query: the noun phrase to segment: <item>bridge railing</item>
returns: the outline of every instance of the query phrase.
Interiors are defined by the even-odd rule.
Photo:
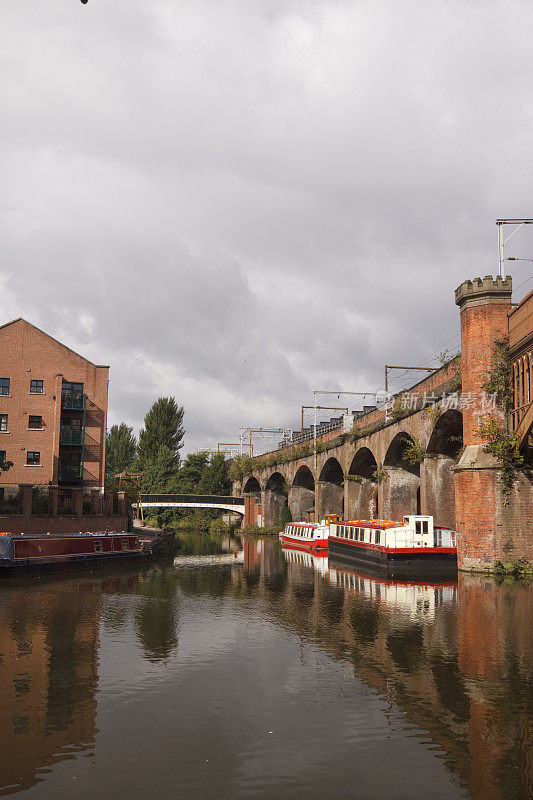
[[[222,504],[240,506],[244,505],[244,497],[204,495],[181,494],[141,494],[141,504],[158,503],[203,503]]]

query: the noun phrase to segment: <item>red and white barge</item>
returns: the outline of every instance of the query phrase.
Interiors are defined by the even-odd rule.
[[[329,521],[324,520],[320,523],[315,523],[295,522],[287,523],[284,529],[279,535],[284,547],[293,547],[297,549],[307,550],[324,549],[328,548],[328,539],[330,531],[330,526]]]
[[[388,575],[418,575],[422,573],[454,573],[457,569],[457,557],[456,532],[448,528],[435,526],[433,516],[409,515],[404,517],[402,522],[387,520],[338,520],[331,522],[328,543],[329,553],[343,559],[354,560],[381,568],[385,567]]]

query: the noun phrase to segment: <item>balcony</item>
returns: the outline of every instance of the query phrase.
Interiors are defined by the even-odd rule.
[[[86,405],[86,394],[63,394],[61,400],[61,408],[67,410],[84,410]]]
[[[62,427],[60,430],[60,445],[66,445],[81,446],[83,443],[83,430],[75,430],[71,428],[67,427]]]
[[[59,473],[58,478],[60,482],[67,483],[81,483],[82,481],[81,467],[71,466],[62,466],[60,463],[59,468]]]

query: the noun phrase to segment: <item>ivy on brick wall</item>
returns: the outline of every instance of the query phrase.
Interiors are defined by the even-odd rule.
[[[486,374],[486,379],[482,387],[490,394],[496,394],[498,400],[504,412],[508,414],[512,407],[513,399],[512,372],[512,365],[509,352],[509,341],[508,337],[504,337],[495,341],[492,357],[491,369]]]
[[[505,422],[490,415],[481,420],[478,427],[479,434],[486,442],[484,448],[485,452],[492,454],[498,462],[500,468],[503,487],[504,505],[509,504],[513,486],[517,476],[517,469],[522,465],[524,460],[518,449],[519,442],[517,436],[507,429]]]

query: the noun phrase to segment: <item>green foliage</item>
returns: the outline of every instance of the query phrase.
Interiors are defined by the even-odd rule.
[[[280,513],[280,526],[283,530],[286,524],[292,521],[292,515],[286,499]]]
[[[177,474],[174,491],[184,494],[199,494],[198,488],[208,464],[209,456],[204,452],[198,453],[189,453],[186,457],[178,473]]]
[[[404,418],[408,415],[409,411],[404,405],[403,400],[403,394],[395,396],[393,407],[391,411],[391,416],[394,421],[398,421]]]
[[[445,366],[451,359],[449,357],[449,349],[445,349],[439,353],[437,357],[437,361],[441,367]]]
[[[383,480],[384,474],[384,470],[383,466],[378,466],[372,475],[374,482],[381,484]]]
[[[424,459],[425,451],[422,447],[419,441],[415,438],[413,441],[408,442],[402,454],[402,459],[408,462],[409,464],[414,466],[418,464]]]
[[[435,403],[428,406],[425,410],[425,414],[432,422],[436,422],[442,415],[443,412],[441,407]]]
[[[254,460],[244,454],[235,457],[232,462],[229,469],[229,476],[232,481],[241,481],[244,477],[253,473],[254,468],[261,468],[255,464]]]
[[[502,339],[495,341],[492,359],[491,370],[486,373],[486,378],[483,388],[490,394],[496,393],[499,402],[505,413],[509,413],[512,407],[513,400],[512,367],[509,351],[509,342],[508,337],[503,337]]]
[[[346,477],[347,480],[354,482],[358,484],[362,484],[364,478],[360,475],[354,474],[347,474]]]
[[[184,434],[183,422],[184,410],[182,406],[178,407],[174,397],[163,397],[154,402],[145,417],[144,427],[140,432],[138,450],[138,466],[144,470],[149,462],[156,458],[159,451],[162,447],[166,447],[172,454],[175,467],[179,466],[180,457],[179,452],[182,446],[182,441]]]
[[[521,578],[531,573],[531,565],[524,559],[519,559],[518,561],[512,562],[508,562],[494,561],[493,570],[496,575],[505,576],[511,576],[515,578]]]
[[[0,461],[0,473],[2,472],[6,472],[13,466],[13,462],[5,460],[4,461]]]
[[[349,437],[349,441],[353,443],[359,439],[366,437],[378,430],[382,425],[376,424],[371,426],[367,426],[363,428],[359,428],[355,427],[350,431]]]
[[[204,469],[198,485],[198,494],[227,495],[231,494],[231,485],[226,468],[223,454],[213,454]]]
[[[508,430],[503,420],[498,420],[491,414],[479,421],[478,433],[487,443],[484,447],[485,452],[492,454],[496,459],[500,468],[503,487],[504,505],[509,504],[517,470],[523,463],[524,459],[519,450],[519,442],[516,434]]]
[[[21,514],[21,509],[20,502],[18,496],[12,496],[0,500],[0,516],[11,516]]]
[[[146,493],[168,493],[176,491],[177,472],[174,454],[165,444],[159,448],[155,456],[145,463],[142,481],[142,490]]]
[[[32,491],[32,508],[31,513],[35,515],[48,515],[49,510],[48,493],[39,487],[34,487]]]
[[[106,485],[109,489],[114,487],[114,476],[119,473],[132,468],[137,454],[137,442],[133,433],[133,429],[122,422],[120,425],[113,425],[107,435],[106,440],[106,452],[105,475]]]

